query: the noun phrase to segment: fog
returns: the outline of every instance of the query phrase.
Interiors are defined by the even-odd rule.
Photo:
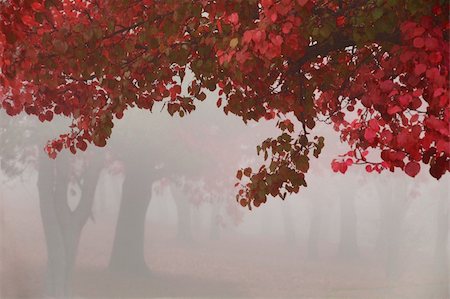
[[[0,187],[1,255],[0,298],[262,298],[449,298],[448,238],[449,218],[449,175],[436,182],[423,166],[421,174],[413,180],[402,173],[368,173],[354,165],[345,175],[332,173],[330,166],[331,159],[346,151],[335,133],[324,128],[317,128],[318,133],[326,136],[324,153],[310,162],[312,168],[307,176],[308,187],[284,199],[270,198],[267,203],[250,211],[236,203],[235,175],[238,168],[250,165],[256,168],[262,161],[256,154],[256,146],[266,138],[277,136],[273,122],[245,123],[233,116],[227,116],[208,101],[197,106],[197,110],[183,118],[173,117],[155,107],[154,112],[127,111],[123,120],[116,121],[111,138],[105,148],[90,146],[86,152],[73,155],[66,150],[54,160],[49,160],[42,149],[48,140],[68,131],[67,122],[63,120],[42,124],[29,117],[9,118],[0,111]]]

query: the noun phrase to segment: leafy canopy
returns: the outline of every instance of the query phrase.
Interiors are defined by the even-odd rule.
[[[202,0],[13,0],[0,2],[0,107],[10,115],[25,113],[35,115],[42,121],[52,121],[55,114],[69,117],[72,121],[69,131],[47,145],[46,149],[52,158],[65,147],[74,152],[85,149],[89,143],[104,147],[112,131],[115,119],[121,119],[126,109],[134,107],[151,111],[155,103],[160,102],[170,115],[184,116],[206,99],[206,91],[218,90],[217,106],[230,113],[240,116],[244,122],[276,118],[281,136],[266,139],[257,150],[267,160],[258,170],[247,168],[238,171],[240,190],[236,198],[244,206],[257,206],[266,201],[269,195],[285,197],[288,192],[297,192],[301,186],[306,186],[305,176],[312,156],[318,157],[324,145],[324,138],[313,134],[316,123],[320,121],[332,125],[350,150],[332,163],[332,170],[344,173],[351,164],[364,164],[367,172],[400,169],[414,178],[424,165],[428,165],[430,174],[438,179],[450,169],[449,117],[449,9],[447,1],[427,0]],[[186,89],[181,86],[188,71],[193,76]],[[380,155],[378,159],[370,160],[368,154],[370,150]]]

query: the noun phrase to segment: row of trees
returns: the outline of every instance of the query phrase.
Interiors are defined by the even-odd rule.
[[[330,202],[329,198],[336,198],[339,212],[339,238],[337,250],[337,256],[346,259],[354,259],[359,257],[358,231],[358,215],[357,208],[358,202],[371,194],[377,199],[379,215],[377,219],[379,224],[374,251],[382,257],[387,277],[392,278],[398,277],[402,262],[406,258],[401,256],[401,245],[406,239],[408,227],[404,225],[406,216],[411,213],[411,204],[417,200],[430,200],[430,204],[433,208],[434,221],[431,225],[435,227],[436,234],[429,240],[433,240],[435,273],[441,276],[437,279],[442,283],[441,296],[447,292],[448,268],[447,262],[448,258],[448,209],[449,191],[437,184],[433,185],[428,182],[422,182],[419,186],[393,176],[379,176],[370,181],[362,182],[361,177],[350,175],[352,179],[362,185],[354,191],[349,191],[345,188],[333,188],[316,195],[312,203],[310,224],[307,242],[307,251],[310,258],[316,258],[320,255],[319,244],[326,230],[323,226],[327,221],[324,214],[324,205]],[[426,194],[435,194],[434,198],[423,197]]]
[[[227,144],[217,145],[217,130],[223,130],[224,126],[216,122],[214,127],[205,126],[206,119],[194,119],[183,122],[183,129],[160,118],[156,118],[151,122],[143,122],[142,115],[136,111],[132,121],[126,123],[127,127],[119,129],[119,134],[108,150],[91,149],[82,155],[71,157],[70,153],[63,153],[55,160],[50,160],[44,151],[39,150],[39,144],[48,137],[49,131],[61,129],[53,125],[43,129],[35,126],[33,120],[25,118],[15,120],[2,116],[2,130],[0,134],[2,146],[1,154],[2,170],[10,177],[21,175],[24,170],[31,168],[36,170],[41,212],[48,251],[48,293],[54,296],[63,296],[70,292],[69,287],[81,234],[88,220],[93,217],[92,210],[100,177],[108,172],[118,172],[124,178],[121,189],[121,200],[109,268],[115,272],[141,274],[148,272],[144,256],[145,219],[152,194],[152,186],[158,183],[160,189],[169,188],[175,200],[178,216],[178,237],[185,240],[190,238],[191,222],[190,205],[209,202],[219,209],[223,201],[232,197],[231,184],[227,179],[237,166],[242,152],[240,140],[227,138]],[[225,212],[214,209],[212,235],[216,235],[220,227],[217,214]],[[229,136],[239,135],[235,128],[228,126],[226,131]],[[204,112],[203,117],[210,118],[214,116]],[[70,204],[75,197],[76,207]],[[112,169],[119,164],[123,167]],[[158,140],[154,140],[154,136],[159,136]],[[212,163],[216,167],[209,167]]]
[[[55,162],[46,161],[40,152],[37,156],[39,173],[46,174],[38,179],[43,211],[57,226],[44,224],[49,233],[59,226],[59,236],[49,240],[76,248],[81,230],[89,217],[95,186],[101,171],[101,159],[88,155],[76,164],[90,166],[71,173],[62,173],[69,162],[63,153],[64,147],[74,153],[85,150],[90,142],[100,147],[105,146],[118,120],[124,117],[137,117],[128,111],[134,107],[148,111],[160,108],[172,116],[189,114],[207,98],[207,92],[217,90],[213,103],[227,114],[235,114],[245,122],[274,119],[280,136],[265,139],[256,150],[265,158],[259,167],[243,167],[237,171],[237,202],[250,209],[266,202],[269,197],[284,197],[307,186],[307,177],[313,158],[319,158],[326,141],[317,130],[317,123],[322,122],[333,126],[348,149],[331,164],[333,171],[345,173],[351,165],[364,165],[368,172],[398,169],[415,178],[426,164],[432,177],[439,179],[450,170],[449,49],[449,10],[447,1],[437,0],[337,0],[325,1],[303,0],[241,0],[169,1],[147,0],[130,2],[117,0],[75,1],[55,0],[15,0],[0,2],[0,106],[9,116],[34,115],[42,122],[53,122],[61,116],[69,120],[69,131],[47,144],[46,151],[51,158],[61,157]],[[227,147],[228,162],[219,165],[215,157],[229,140],[219,139],[207,147],[189,146],[195,156],[208,159],[193,159],[186,164],[178,158],[186,151],[183,141],[194,146],[205,129],[200,124],[187,133],[171,132],[165,136],[158,136],[153,125],[128,129],[129,134],[148,133],[153,139],[145,141],[155,156],[130,143],[115,154],[125,162],[122,209],[117,223],[137,230],[132,236],[117,231],[113,256],[121,257],[124,242],[141,243],[143,221],[149,202],[149,185],[162,177],[222,178],[229,166],[240,168],[241,147]],[[75,184],[82,199],[73,211],[66,204],[68,184]],[[64,275],[49,275],[56,279],[67,276],[73,266],[74,249],[66,249],[58,255],[67,258]],[[25,135],[17,135],[19,143],[7,141],[21,153],[28,151],[23,142],[38,135],[29,129]],[[178,146],[168,148],[164,146],[174,140],[179,141]],[[142,254],[139,244],[133,257],[140,258]],[[345,219],[354,222],[354,213],[350,212]]]
[[[139,139],[123,135],[121,142],[111,144],[109,152],[88,150],[84,155],[73,157],[65,153],[55,160],[49,160],[44,152],[36,150],[35,144],[30,140],[22,144],[17,143],[17,136],[38,136],[28,131],[36,129],[30,121],[14,122],[13,130],[5,129],[7,118],[3,118],[2,139],[2,170],[11,176],[20,174],[28,163],[38,172],[38,186],[41,211],[48,251],[48,294],[61,296],[69,292],[71,275],[74,269],[78,245],[84,227],[92,214],[97,185],[100,177],[119,172],[123,180],[120,196],[121,202],[109,267],[114,272],[142,275],[149,272],[145,260],[144,240],[146,225],[145,218],[152,194],[152,185],[162,192],[168,188],[175,201],[178,217],[178,238],[185,241],[192,238],[192,216],[191,205],[211,201],[213,207],[218,207],[231,198],[232,193],[218,177],[208,181],[214,174],[209,172],[210,177],[204,178],[197,172],[178,173],[180,166],[194,164],[198,166],[195,155],[186,153],[189,147],[183,148],[185,154],[177,160],[175,170],[170,171],[167,164],[161,165],[172,158],[172,154],[148,148],[147,143],[135,144],[147,136],[141,131]],[[376,251],[383,257],[387,276],[393,278],[398,277],[401,266],[400,246],[404,233],[402,223],[411,202],[412,191],[420,191],[424,182],[407,187],[404,180],[383,176],[371,179],[378,181],[376,190],[368,190],[371,181],[350,175],[355,183],[364,186],[353,189],[331,184],[332,178],[323,174],[315,177],[322,184],[330,186],[319,194],[314,194],[307,243],[308,258],[319,259],[325,226],[324,199],[332,197],[337,200],[340,212],[340,237],[337,249],[338,257],[355,260],[359,254],[356,203],[357,199],[369,192],[375,192],[380,202],[380,225]],[[435,258],[436,262],[436,281],[445,282],[448,269],[445,262],[448,258],[448,195],[442,187],[436,192],[440,198],[437,205],[437,230]],[[282,214],[286,236],[291,242],[295,236],[295,222],[297,217],[286,209]],[[129,142],[134,143],[134,155],[122,158],[113,158],[114,153],[120,153]],[[134,158],[144,152],[151,153],[154,160],[154,168],[150,167],[145,160]],[[211,236],[218,237],[219,223],[212,221]],[[71,203],[75,196],[77,204],[75,208]],[[205,179],[208,184],[198,182]],[[118,132],[128,132],[127,128]],[[229,165],[231,172],[235,166]],[[306,191],[305,196],[313,196]],[[224,173],[222,180],[228,178]],[[159,130],[155,125],[152,130]],[[112,198],[101,198],[108,201]]]

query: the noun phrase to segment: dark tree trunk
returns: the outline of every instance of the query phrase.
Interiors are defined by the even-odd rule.
[[[145,228],[145,223],[148,206],[151,198],[151,188],[153,180],[146,172],[144,165],[137,165],[131,164],[127,166],[124,182],[123,180],[121,203],[116,228],[115,235],[109,267],[111,271],[127,274],[148,274],[149,270],[145,261],[144,250]]]
[[[357,217],[355,209],[355,195],[351,193],[347,192],[343,192],[340,198],[340,209],[341,213],[340,222],[340,232],[339,251],[339,255],[344,258],[354,258],[358,256],[357,229]]]
[[[68,279],[67,275],[69,262],[66,250],[66,239],[70,236],[66,235],[68,228],[68,222],[63,218],[68,217],[70,210],[66,204],[66,209],[64,205],[67,201],[67,190],[69,182],[68,177],[68,161],[64,154],[59,157],[56,161],[51,160],[41,152],[39,161],[38,178],[38,187],[40,202],[40,207],[47,247],[47,265],[46,290],[49,296],[64,297],[68,294]],[[62,170],[66,167],[66,171]]]
[[[62,298],[71,296],[71,279],[75,262],[79,242],[82,229],[90,216],[96,188],[101,169],[101,165],[98,161],[91,164],[90,169],[86,170],[83,174],[81,185],[81,197],[78,205],[73,211],[69,208],[67,190],[68,192],[70,167],[69,160],[65,153],[61,153],[59,157],[55,160],[50,160],[45,153],[41,153],[39,158],[38,179],[37,183],[40,202],[40,208],[47,248],[47,261],[46,292],[51,296]]]

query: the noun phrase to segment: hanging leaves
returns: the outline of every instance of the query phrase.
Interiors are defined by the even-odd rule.
[[[52,121],[55,115],[63,115],[72,119],[71,131],[48,143],[46,150],[53,159],[63,148],[85,150],[90,143],[104,147],[112,132],[113,124],[130,106],[152,111],[155,102],[162,102],[169,115],[185,116],[207,97],[205,91],[219,91],[216,106],[247,121],[276,120],[281,136],[265,140],[258,149],[267,164],[253,170],[245,168],[236,176],[241,181],[237,199],[243,206],[260,205],[270,196],[283,197],[306,186],[305,176],[312,162],[311,155],[318,158],[324,146],[324,137],[310,138],[318,120],[331,124],[350,148],[348,152],[331,162],[332,171],[345,173],[355,165],[362,165],[369,172],[400,169],[413,178],[428,164],[430,176],[439,179],[450,170],[449,103],[449,10],[444,1],[312,1],[306,0],[212,1],[95,1],[36,1],[4,1],[0,4],[0,108],[12,116],[24,113],[37,116],[41,121]],[[186,92],[181,87],[188,71],[193,74]]]

